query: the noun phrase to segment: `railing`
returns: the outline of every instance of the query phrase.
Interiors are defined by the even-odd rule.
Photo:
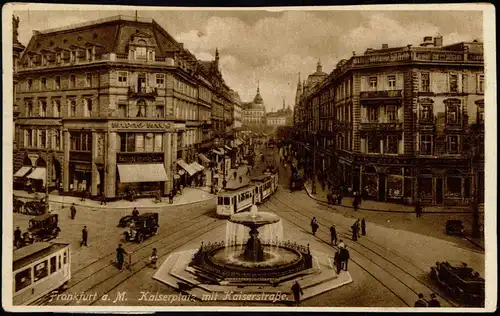
[[[402,96],[402,90],[385,90],[381,91],[362,91],[360,94],[360,99],[381,98],[401,98]]]
[[[149,87],[140,87],[142,88],[129,87],[129,92],[128,90],[129,96],[137,96],[137,97],[141,96],[145,97],[150,96],[157,96],[157,88]]]
[[[401,131],[402,129],[402,122],[390,122],[386,123],[374,122],[364,122],[366,123],[361,123],[359,127],[360,131],[371,131],[375,130],[394,131]]]
[[[119,60],[128,60],[129,58],[128,54],[116,54],[116,59]]]

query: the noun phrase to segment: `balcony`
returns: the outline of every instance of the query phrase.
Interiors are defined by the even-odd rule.
[[[148,98],[153,98],[157,96],[157,88],[149,87],[143,87],[139,88],[133,87],[129,87],[128,93],[129,97],[134,98],[141,98],[139,97]]]
[[[376,122],[371,122],[361,123],[359,129],[359,131],[365,132],[378,131],[387,131],[398,132],[403,130],[403,123],[399,121],[395,121],[391,122],[384,123]]]
[[[402,90],[384,90],[382,91],[362,91],[360,94],[360,98],[361,100],[366,99],[389,99],[402,98]]]

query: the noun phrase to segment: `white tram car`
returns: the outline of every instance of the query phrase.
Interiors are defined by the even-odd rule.
[[[253,204],[260,204],[278,189],[278,173],[275,174],[268,174],[256,177],[250,179],[250,183],[243,184],[238,187],[227,188],[224,190],[219,192],[217,196],[217,207],[216,211],[218,216],[230,216],[234,214],[248,210]]]
[[[64,286],[71,279],[70,258],[70,244],[64,243],[42,242],[38,242],[13,251],[13,305],[27,305],[49,293]]]

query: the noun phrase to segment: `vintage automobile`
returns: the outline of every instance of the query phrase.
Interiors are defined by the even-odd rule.
[[[127,230],[123,233],[126,241],[135,241],[140,243],[149,237],[156,234],[158,230],[158,213],[145,213],[138,216],[129,222]]]
[[[37,216],[30,219],[29,224],[28,232],[34,242],[47,241],[56,238],[61,230],[58,226],[58,214],[46,214],[44,215]]]
[[[446,223],[446,233],[449,235],[455,235],[462,236],[464,231],[464,226],[461,220],[448,220]]]
[[[466,306],[476,307],[480,307],[484,306],[485,292],[485,281],[478,272],[476,272],[465,263],[451,263],[447,262],[436,262],[435,266],[431,267],[430,275],[431,279],[435,280],[441,286],[450,292],[451,295]]]
[[[23,213],[24,211],[24,202],[18,198],[14,196],[13,199],[13,211],[16,213]]]
[[[29,201],[24,204],[24,208],[20,211],[24,214],[33,215],[42,215],[45,211],[46,206],[45,203],[44,199],[40,200],[42,201]]]
[[[129,215],[123,217],[119,220],[118,227],[127,227],[134,217],[135,216]]]

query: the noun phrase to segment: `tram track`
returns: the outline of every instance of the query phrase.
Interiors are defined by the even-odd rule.
[[[414,275],[401,267],[390,259],[387,259],[387,254],[395,254],[408,264],[422,271],[422,270],[404,258],[386,249],[381,245],[373,241],[368,241],[385,251],[386,256],[360,243],[348,242],[350,249],[366,259],[376,269],[394,279],[397,283],[402,285],[413,293],[412,298],[416,298],[416,294],[423,292],[423,288],[429,290],[435,293],[439,293],[439,291],[420,280]],[[276,208],[276,212],[281,213],[298,214],[306,219],[306,227],[296,220],[296,216],[282,216],[296,226],[308,231],[309,222],[312,216],[316,216],[320,221],[329,222],[332,220],[311,212],[306,212],[311,215],[307,215],[303,212],[277,198],[276,196],[272,196],[267,202]],[[366,268],[367,263],[361,263],[360,260],[350,259],[357,265],[368,273],[394,294],[407,305],[410,306],[415,299],[408,298],[404,299],[379,278]],[[329,240],[329,232],[326,227],[318,230],[328,236],[328,239],[318,237],[322,242],[331,246]],[[459,305],[440,294],[440,299],[450,306],[455,307]],[[270,200],[283,204],[289,211],[279,211],[279,207]],[[349,228],[338,224],[337,227],[341,228],[349,235]],[[264,206],[272,210],[265,203]],[[369,239],[364,236],[362,240]],[[351,239],[347,236],[346,241]],[[413,283],[413,286],[408,285]]]

